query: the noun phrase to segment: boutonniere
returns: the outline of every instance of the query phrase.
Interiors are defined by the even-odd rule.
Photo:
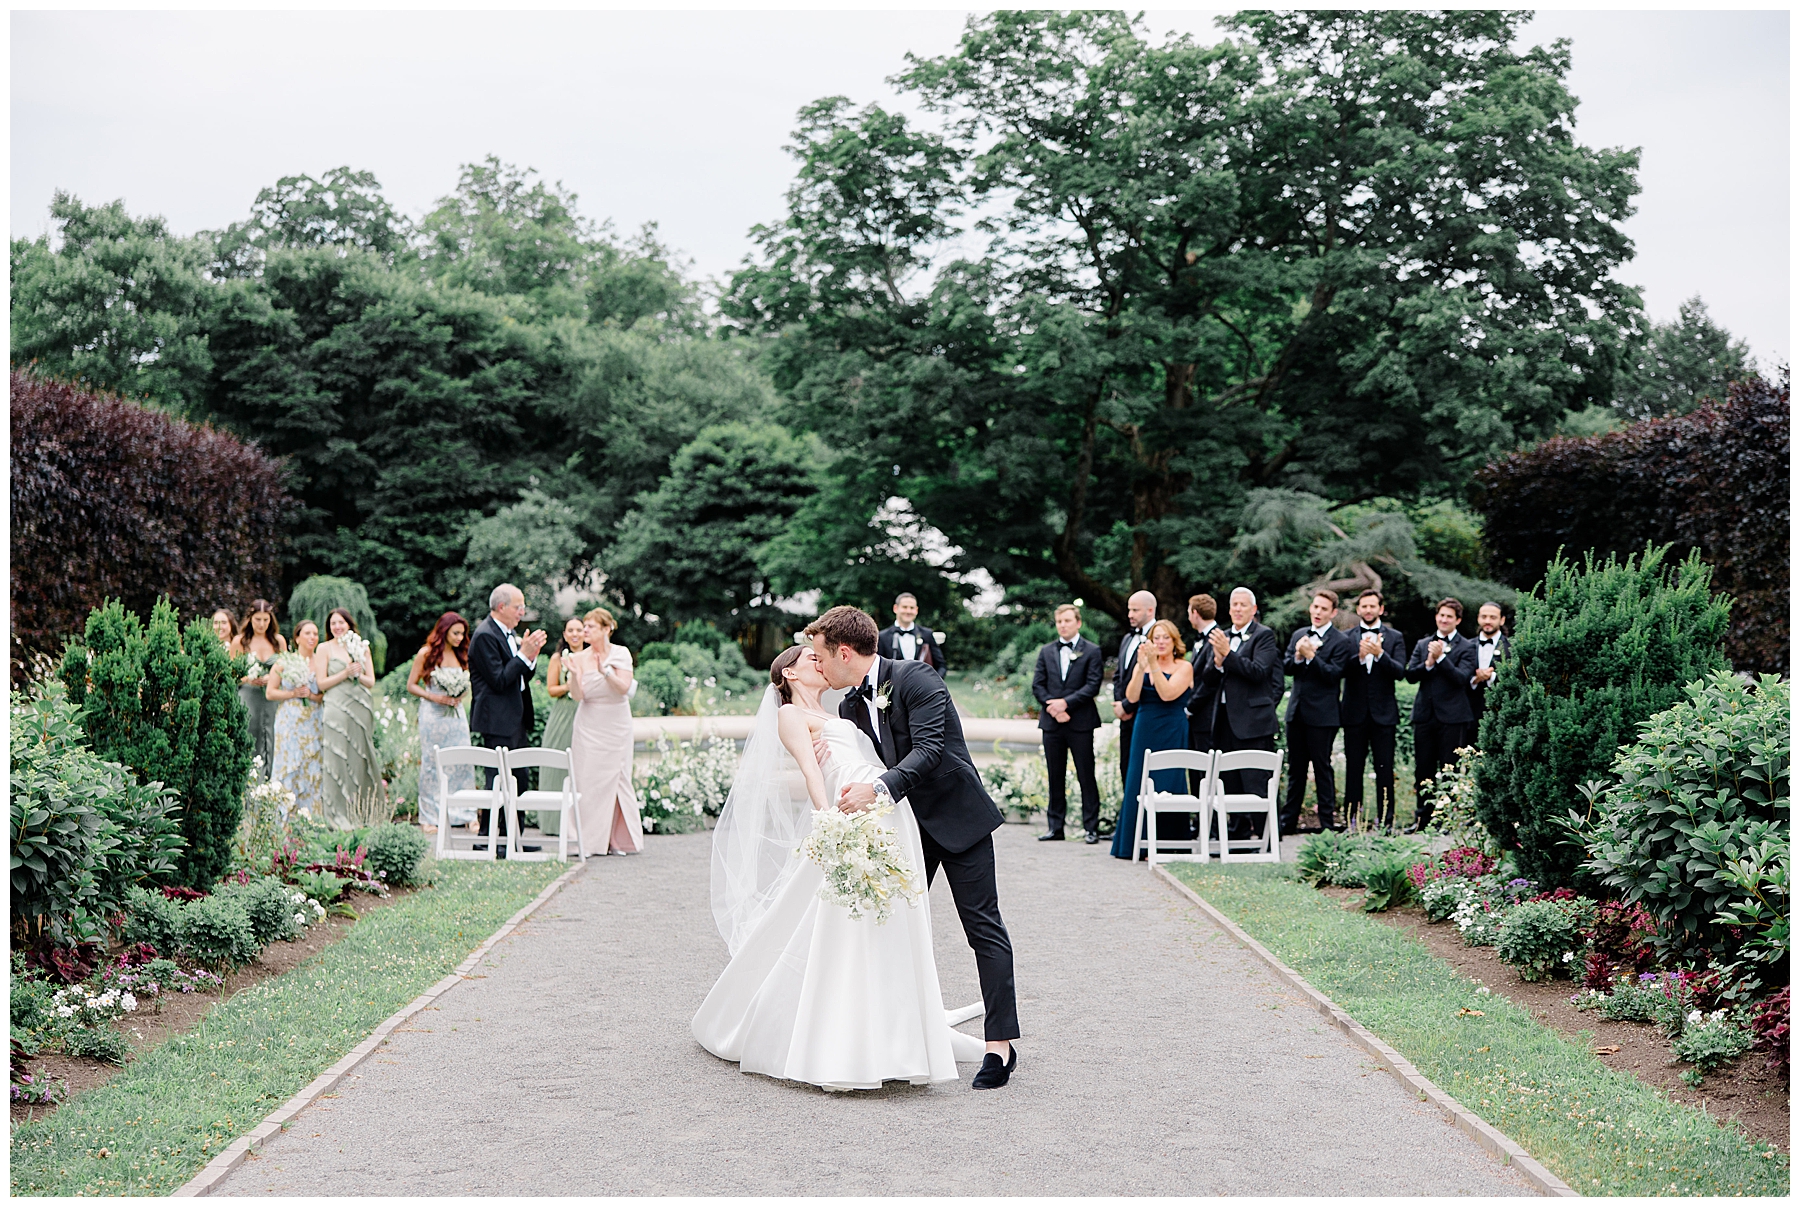
[[[892,684],[891,680],[880,685],[874,694],[872,700],[874,707],[879,710],[885,711],[891,702]]]

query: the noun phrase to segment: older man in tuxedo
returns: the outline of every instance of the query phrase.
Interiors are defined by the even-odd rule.
[[[1073,756],[1081,795],[1084,841],[1090,845],[1097,844],[1100,800],[1095,771],[1094,735],[1101,722],[1095,701],[1103,682],[1102,654],[1098,645],[1080,636],[1081,614],[1074,605],[1065,604],[1055,609],[1057,639],[1039,649],[1031,691],[1040,704],[1039,725],[1047,767],[1049,796],[1046,833],[1039,836],[1039,841],[1063,841],[1066,812],[1066,775],[1069,756]]]
[[[1332,830],[1340,828],[1336,820],[1336,790],[1332,753],[1340,723],[1339,697],[1343,677],[1355,647],[1351,639],[1334,626],[1339,600],[1335,591],[1323,589],[1315,592],[1309,606],[1309,624],[1292,633],[1282,669],[1294,680],[1286,717],[1288,735],[1289,777],[1285,802],[1280,815],[1284,833],[1296,833],[1304,798],[1307,767],[1311,764],[1321,829]]]
[[[1454,763],[1458,749],[1469,744],[1473,714],[1469,698],[1477,664],[1475,643],[1458,632],[1464,606],[1452,597],[1441,601],[1435,613],[1436,632],[1416,642],[1407,667],[1406,678],[1420,686],[1411,711],[1415,738],[1415,787],[1417,803],[1416,819],[1409,832],[1423,828],[1430,820],[1433,804],[1424,796],[1423,783],[1436,777],[1442,767]]]
[[[947,663],[931,629],[917,623],[919,608],[916,597],[910,593],[900,593],[893,603],[894,624],[882,630],[878,635],[877,650],[878,656],[901,661],[918,661],[928,664],[943,677]]]
[[[523,616],[525,601],[522,590],[505,582],[490,592],[490,615],[476,627],[470,643],[469,668],[472,690],[471,727],[487,748],[526,748],[535,717],[529,685],[536,671],[536,660],[547,637],[543,630],[530,631],[522,638],[514,633]],[[489,809],[478,810],[479,833],[490,834]],[[515,771],[520,792],[530,788],[527,769]],[[486,774],[486,786],[492,788],[495,772],[491,767]],[[505,833],[505,816],[500,817],[500,833]]]
[[[1211,657],[1202,660],[1202,678],[1199,690],[1215,693],[1216,707],[1211,734],[1213,748],[1221,752],[1248,749],[1274,751],[1276,743],[1277,707],[1283,681],[1282,650],[1274,631],[1256,621],[1258,608],[1255,593],[1241,586],[1232,591],[1228,607],[1231,628],[1215,628],[1209,635]],[[1227,793],[1259,791],[1266,785],[1267,772],[1226,772],[1221,785]],[[1239,817],[1233,819],[1234,838],[1262,834],[1262,820]]]
[[[1136,706],[1125,698],[1127,688],[1136,669],[1137,647],[1145,638],[1157,614],[1157,599],[1150,591],[1136,591],[1127,600],[1127,620],[1129,627],[1121,639],[1112,687],[1114,717],[1120,721],[1119,750],[1122,781],[1128,777],[1133,723]]]

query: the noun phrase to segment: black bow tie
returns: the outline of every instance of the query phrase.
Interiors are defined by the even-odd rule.
[[[1076,647],[1076,643],[1073,641],[1065,641],[1060,643],[1063,649],[1069,650],[1073,651]]]
[[[1361,631],[1368,633],[1373,633],[1378,634],[1382,631],[1381,626],[1368,626],[1366,625],[1361,627]]]
[[[911,627],[905,627],[897,629],[898,633],[910,635],[916,630]]]
[[[1490,637],[1483,637],[1479,639],[1479,644],[1484,645],[1493,645],[1495,639]]]
[[[852,698],[866,700],[872,699],[874,694],[874,687],[866,681],[860,685],[848,691],[848,695]]]

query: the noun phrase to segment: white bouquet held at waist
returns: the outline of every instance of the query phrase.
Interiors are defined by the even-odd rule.
[[[460,698],[470,690],[471,683],[469,674],[466,670],[458,668],[440,667],[434,670],[431,679],[433,686],[439,691],[453,698]]]
[[[281,681],[280,686],[286,690],[294,690],[305,684],[310,673],[309,661],[297,652],[290,651],[279,654],[275,660],[272,669],[280,675]]]
[[[353,631],[348,631],[338,641],[349,661],[362,663],[366,667],[373,667],[369,657],[369,644],[361,635]]]
[[[846,907],[854,920],[871,914],[877,924],[886,922],[892,914],[894,897],[914,905],[921,893],[913,871],[902,856],[894,831],[880,824],[879,818],[893,811],[891,805],[875,810],[847,814],[834,807],[814,811],[812,830],[796,851],[820,866],[826,875],[817,895],[821,901]]]

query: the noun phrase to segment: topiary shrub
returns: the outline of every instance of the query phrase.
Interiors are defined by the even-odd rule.
[[[372,828],[362,840],[366,850],[365,865],[389,886],[400,887],[417,883],[430,843],[428,838],[415,827],[401,824],[391,824]]]
[[[1590,818],[1577,813],[1571,819],[1592,856],[1583,867],[1601,883],[1648,910],[1658,922],[1655,943],[1669,956],[1696,957],[1705,952],[1728,958],[1748,953],[1770,964],[1785,960],[1787,945],[1786,849],[1789,820],[1789,692],[1787,682],[1764,675],[1753,688],[1727,670],[1686,686],[1686,699],[1648,718],[1635,741],[1618,752],[1611,770],[1617,782],[1597,797]],[[1751,868],[1748,883],[1737,873]]]
[[[1539,900],[1522,903],[1505,912],[1499,925],[1495,951],[1502,962],[1515,966],[1525,981],[1542,981],[1556,975],[1575,976],[1585,969],[1583,926],[1592,917],[1594,902],[1581,898],[1570,900]]]
[[[1718,647],[1728,621],[1728,602],[1709,593],[1710,570],[1694,556],[1672,569],[1664,567],[1665,550],[1650,549],[1639,559],[1552,563],[1542,584],[1520,603],[1508,667],[1491,685],[1478,741],[1482,754],[1474,772],[1479,820],[1503,850],[1513,851],[1521,874],[1545,888],[1577,885],[1585,852],[1569,835],[1566,818],[1581,799],[1581,786],[1604,776],[1619,746],[1631,740],[1640,724],[1680,699],[1683,684],[1728,666]]]
[[[237,897],[213,895],[182,906],[179,945],[192,957],[206,964],[223,969],[240,967],[254,960],[262,948],[245,903]]]

